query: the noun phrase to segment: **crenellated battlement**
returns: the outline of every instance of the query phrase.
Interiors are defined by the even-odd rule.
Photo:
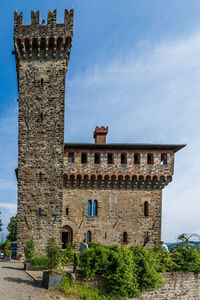
[[[57,23],[57,9],[52,12],[49,9],[47,19],[47,24],[45,24],[44,19],[40,25],[40,15],[39,11],[35,12],[31,11],[31,25],[23,25],[23,12],[17,13],[16,11],[14,14],[14,35],[15,53],[17,59],[30,59],[65,58],[69,60],[71,45],[72,47],[73,27],[73,21],[74,11],[72,8],[69,12],[66,8],[64,15],[64,23]]]

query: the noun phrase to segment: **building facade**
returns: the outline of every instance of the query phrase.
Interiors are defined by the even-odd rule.
[[[107,127],[96,127],[94,134],[95,144],[64,143],[65,76],[71,51],[73,32],[73,10],[65,12],[63,25],[56,22],[56,10],[48,13],[47,24],[39,22],[39,11],[31,13],[31,25],[23,25],[23,13],[14,15],[14,39],[19,98],[18,181],[18,254],[23,253],[26,242],[31,239],[35,240],[37,253],[44,253],[47,240],[51,237],[55,237],[58,242],[71,242],[80,243],[85,238],[89,241],[99,242],[108,245],[119,243],[126,246],[137,245],[144,245],[151,246],[161,240],[162,190],[172,179],[174,167],[174,154],[185,145],[126,144],[106,144]]]

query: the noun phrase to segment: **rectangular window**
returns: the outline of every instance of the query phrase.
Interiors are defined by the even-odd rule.
[[[108,164],[114,164],[114,154],[112,153],[108,153],[108,158],[107,156],[108,160]]]
[[[82,164],[86,164],[87,162],[87,153],[81,153],[81,162]]]
[[[154,155],[152,153],[148,153],[147,156],[147,164],[153,164],[154,162]]]
[[[127,154],[123,153],[121,155],[121,164],[127,164]]]
[[[68,154],[68,162],[70,163],[74,163],[74,153],[70,152]]]
[[[166,153],[162,153],[161,156],[161,164],[166,165],[167,165],[167,154]]]
[[[94,163],[96,164],[100,164],[100,153],[95,153],[94,158]]]
[[[69,215],[69,208],[67,206],[66,211],[66,215]]]
[[[134,164],[140,164],[140,154],[139,153],[135,153],[134,156]]]

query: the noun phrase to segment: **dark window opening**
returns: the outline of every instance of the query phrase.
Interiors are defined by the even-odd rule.
[[[69,215],[69,208],[67,206],[66,211],[66,215]]]
[[[40,123],[43,123],[43,114],[41,112],[40,117]]]
[[[42,77],[41,82],[41,88],[45,87],[44,86],[44,82]]]
[[[82,164],[87,163],[87,153],[81,153],[81,162]]]
[[[42,182],[42,173],[39,173],[39,182]]]
[[[121,156],[121,164],[127,164],[127,154],[122,153]]]
[[[148,217],[149,215],[149,205],[148,201],[145,201],[144,204],[144,216]]]
[[[38,216],[42,216],[42,209],[40,207],[38,211]]]
[[[94,160],[95,165],[96,164],[100,164],[100,153],[95,153]]]
[[[107,239],[107,232],[105,232],[105,239]]]
[[[139,153],[135,153],[134,156],[134,164],[140,164],[140,154]]]
[[[88,231],[87,234],[87,242],[91,242],[91,231]]]
[[[161,156],[161,164],[166,165],[167,165],[167,154],[166,153],[162,153]]]
[[[68,162],[70,163],[74,163],[74,153],[70,152],[68,154]]]
[[[123,243],[127,243],[128,241],[128,237],[127,232],[124,232],[123,235]]]
[[[92,201],[90,200],[88,200],[88,215],[91,216],[92,216]]]
[[[108,164],[113,164],[114,162],[114,157],[113,153],[108,153]]]
[[[97,200],[94,200],[93,205],[93,216],[97,216]]]
[[[148,153],[147,156],[147,164],[153,164],[154,160],[154,155],[150,153]]]

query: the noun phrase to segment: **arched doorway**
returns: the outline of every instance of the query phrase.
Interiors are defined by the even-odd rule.
[[[73,241],[73,231],[71,227],[67,225],[63,227],[62,230],[62,237],[63,249],[65,248],[67,243],[72,243]]]

